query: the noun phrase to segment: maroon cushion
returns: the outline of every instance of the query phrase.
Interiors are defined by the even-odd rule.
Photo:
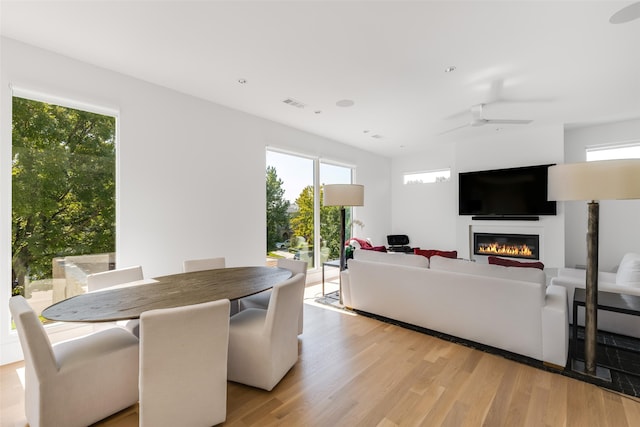
[[[523,262],[491,256],[489,256],[488,259],[489,264],[499,265],[509,267],[518,267],[533,268],[537,268],[543,270],[545,265],[541,262]]]
[[[351,242],[352,241],[359,243],[361,249],[373,248],[372,247],[372,245],[366,240],[353,237],[355,238],[350,238],[345,244],[345,246],[348,246]]]
[[[415,248],[414,250],[414,254],[424,256],[430,259],[432,256],[436,255],[448,258],[457,259],[457,251],[446,251],[430,249],[426,250]]]
[[[387,250],[385,246],[380,246],[364,247],[364,246],[359,249],[365,250],[369,250],[381,252],[387,252]]]

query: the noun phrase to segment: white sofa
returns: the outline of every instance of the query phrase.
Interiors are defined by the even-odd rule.
[[[566,366],[568,351],[568,314],[567,293],[565,288],[553,285],[546,287],[546,278],[543,271],[531,268],[504,267],[433,256],[430,261],[420,255],[373,253],[366,251],[357,251],[342,275],[343,301],[347,307],[429,329],[519,354],[560,367]]]
[[[618,268],[617,273],[603,272],[598,272],[598,290],[636,296],[640,296],[640,254],[630,254],[624,256]],[[598,311],[598,329],[633,337],[640,338],[640,317],[606,311]],[[569,308],[569,322],[573,322],[573,296],[576,288],[585,288],[586,274],[585,270],[569,268],[560,268],[557,276],[551,279],[551,285],[561,286],[567,289]],[[584,309],[578,309],[578,325],[584,326]]]

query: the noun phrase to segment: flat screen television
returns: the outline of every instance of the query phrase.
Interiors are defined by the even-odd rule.
[[[459,173],[459,215],[471,215],[493,217],[532,216],[547,215],[556,215],[556,201],[547,201],[547,173],[549,165],[538,165],[533,166]]]

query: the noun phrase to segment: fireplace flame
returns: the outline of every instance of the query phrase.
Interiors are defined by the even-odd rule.
[[[533,256],[533,252],[526,244],[518,245],[507,245],[495,243],[488,243],[484,244],[480,244],[478,250],[479,254],[500,255],[509,255],[514,256],[529,257]]]

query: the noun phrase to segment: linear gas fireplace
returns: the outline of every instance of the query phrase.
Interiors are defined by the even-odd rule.
[[[513,234],[491,233],[473,233],[473,251],[475,255],[497,256],[538,260],[539,258],[539,235],[529,234]]]

